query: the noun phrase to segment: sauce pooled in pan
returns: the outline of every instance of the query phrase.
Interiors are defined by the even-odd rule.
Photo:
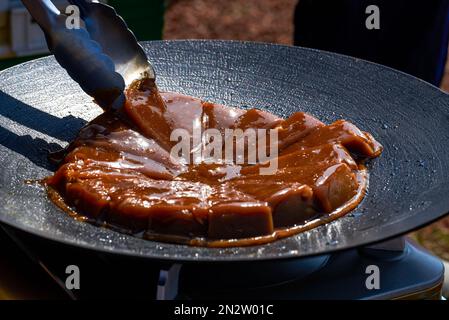
[[[159,93],[153,81],[145,79],[133,83],[126,92],[127,102],[121,111],[104,113],[85,126],[65,151],[55,174],[45,180],[52,198],[57,205],[91,222],[150,239],[204,246],[235,246],[261,244],[306,230],[339,217],[356,207],[363,197],[367,181],[367,173],[362,161],[380,155],[382,148],[370,134],[363,132],[349,122],[342,120],[326,125],[310,115],[299,112],[284,120],[263,110],[244,110],[202,101],[196,98],[174,93]],[[251,143],[249,138],[236,137],[231,147],[219,145],[223,154],[217,157],[218,152],[204,153],[209,143],[222,137],[225,142],[227,132],[238,132],[238,128],[245,132],[250,129],[264,139]],[[275,163],[276,171],[262,174],[270,164],[257,160],[260,156],[257,149],[271,144],[273,137],[268,132],[276,134],[276,157],[265,158]],[[172,152],[180,142],[172,136],[175,129],[189,136],[190,152]],[[215,139],[197,138],[197,132],[213,132]],[[239,138],[245,152],[237,162]],[[235,156],[234,162],[224,157],[228,150]],[[214,153],[215,161],[203,156]]]

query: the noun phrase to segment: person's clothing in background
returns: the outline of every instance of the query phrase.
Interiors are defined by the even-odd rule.
[[[295,45],[320,49],[344,54],[383,64],[408,73],[439,86],[444,72],[448,46],[449,32],[449,0],[303,0],[299,0],[295,14]],[[379,9],[380,29],[368,29],[365,22],[372,13],[366,13],[366,8],[371,5],[376,5]]]

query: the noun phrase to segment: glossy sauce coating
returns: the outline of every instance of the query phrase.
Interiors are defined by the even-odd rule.
[[[296,233],[337,218],[355,207],[363,199],[368,174],[362,164],[365,159],[379,156],[382,148],[371,135],[363,132],[349,122],[342,120],[326,125],[310,115],[299,112],[284,120],[267,112],[255,109],[245,110],[202,101],[196,98],[174,93],[159,93],[154,83],[149,80],[142,80],[131,85],[127,92],[127,101],[122,111],[104,113],[85,126],[67,149],[55,174],[45,180],[55,203],[92,222],[150,239],[206,246],[234,246],[260,244]],[[239,164],[209,163],[188,164],[172,157],[169,152],[176,142],[170,140],[171,133],[180,127],[191,134],[195,130],[217,129],[222,135],[226,128],[241,129],[272,129],[277,131],[279,142],[276,174],[262,176],[259,169],[266,164]],[[203,147],[200,143],[192,148]]]

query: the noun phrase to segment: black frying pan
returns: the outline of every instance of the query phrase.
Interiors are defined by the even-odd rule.
[[[367,244],[403,234],[444,216],[449,210],[449,97],[438,89],[420,80],[388,68],[349,57],[308,49],[267,44],[221,41],[163,41],[146,43],[145,48],[157,72],[159,85],[162,90],[181,92],[228,105],[256,107],[268,110],[281,116],[287,116],[296,111],[306,111],[328,123],[340,118],[348,119],[364,130],[373,134],[385,147],[382,156],[372,162],[369,191],[363,203],[352,213],[338,220],[310,231],[263,246],[222,249],[202,248],[146,241],[74,220],[53,205],[47,198],[44,190],[36,184],[24,184],[25,179],[37,179],[49,175],[51,169],[46,158],[47,150],[56,150],[72,139],[83,124],[101,112],[57,64],[52,57],[35,60],[0,72],[0,221],[33,234],[67,244],[108,252],[166,260],[205,261],[256,260],[308,256]]]

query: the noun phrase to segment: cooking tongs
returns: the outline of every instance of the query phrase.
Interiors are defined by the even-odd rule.
[[[87,94],[93,97],[103,109],[118,108],[124,103],[124,88],[134,80],[144,77],[155,78],[154,70],[149,62],[143,49],[138,43],[135,36],[128,28],[124,21],[111,6],[106,5],[94,0],[70,0],[72,14],[68,15],[59,11],[50,0],[22,0],[23,3],[44,32],[46,37],[48,48],[62,67],[66,69],[71,78],[75,80]],[[79,17],[75,14],[79,13]]]

